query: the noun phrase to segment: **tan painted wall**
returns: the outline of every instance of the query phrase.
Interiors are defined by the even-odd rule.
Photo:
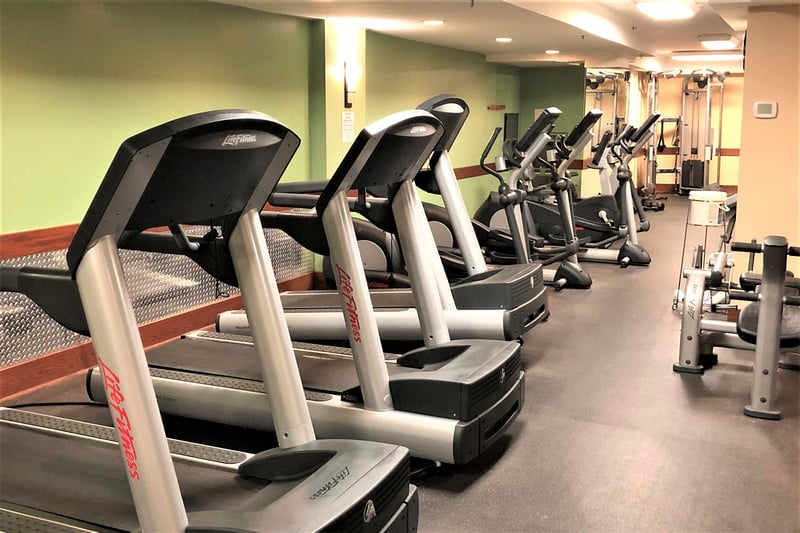
[[[742,113],[741,152],[739,171],[739,205],[735,235],[736,240],[762,239],[769,234],[786,236],[792,245],[800,245],[800,166],[798,162],[800,151],[800,116],[798,74],[800,70],[800,6],[750,7],[749,13]],[[778,117],[770,120],[756,119],[752,116],[753,102],[762,100],[778,102]],[[800,269],[800,261],[793,259],[789,266],[797,273]]]

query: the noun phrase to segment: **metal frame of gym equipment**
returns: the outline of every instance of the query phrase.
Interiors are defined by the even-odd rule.
[[[682,92],[679,155],[679,194],[688,194],[689,190],[704,190],[709,184],[710,164],[714,157],[715,136],[718,140],[722,130],[722,117],[724,80],[729,73],[700,68],[683,78]],[[716,132],[712,124],[712,113],[715,108],[719,116]],[[717,164],[716,182],[720,180],[720,168]],[[718,98],[714,98],[714,91],[718,92]]]
[[[795,309],[784,308],[785,305],[800,306],[800,297],[786,295],[786,260],[788,255],[800,255],[800,247],[789,247],[785,237],[768,236],[762,243],[731,243],[731,250],[763,254],[763,269],[759,293],[727,289],[731,298],[754,302],[743,309],[736,323],[704,318],[704,298],[706,291],[712,288],[724,289],[725,270],[731,263],[730,254],[722,252],[711,255],[711,269],[687,268],[683,274],[686,280],[682,314],[678,362],[672,366],[674,372],[691,374],[702,374],[718,362],[713,350],[714,346],[755,351],[751,402],[744,409],[744,414],[751,417],[778,420],[781,412],[775,408],[777,368],[799,370],[800,357],[794,350],[800,343],[800,313]],[[783,353],[785,360],[779,363],[778,355]]]
[[[651,193],[655,193],[655,188],[657,184],[657,175],[660,173],[666,173],[675,174],[677,183],[680,172],[678,164],[673,168],[658,169],[657,156],[657,142],[654,134],[646,148],[647,166],[645,189]],[[654,73],[652,72],[648,73],[647,96],[647,107],[648,115],[657,112],[659,108],[659,78],[668,79],[674,78],[681,75],[682,71],[678,69]],[[682,121],[681,117],[661,117],[662,129],[663,134],[663,123],[675,123],[676,131],[676,142],[680,143],[679,130],[679,125]]]
[[[600,71],[596,73],[587,70],[585,78],[585,95],[593,95],[595,105],[587,106],[594,109],[598,109],[603,112],[603,116],[610,116],[610,122],[596,129],[592,143],[596,144],[600,141],[603,131],[611,129],[615,137],[622,128],[620,123],[618,123],[618,118],[624,118],[617,115],[618,98],[620,85],[619,84],[620,78],[627,82],[630,74],[626,73]],[[605,95],[611,95],[611,100],[610,113],[605,109],[603,99]],[[611,88],[603,87],[610,82]]]

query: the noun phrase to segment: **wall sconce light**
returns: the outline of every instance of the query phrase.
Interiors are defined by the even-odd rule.
[[[355,94],[355,90],[351,90],[351,89],[348,83],[348,67],[347,62],[344,62],[343,69],[344,100],[344,108],[352,108],[353,104],[353,95]],[[351,83],[353,83],[352,76],[351,74]]]

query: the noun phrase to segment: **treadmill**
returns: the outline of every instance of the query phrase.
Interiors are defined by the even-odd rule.
[[[437,118],[424,111],[412,110],[385,117],[360,132],[320,196],[315,210],[322,219],[338,284],[339,313],[345,316],[351,350],[306,344],[294,345],[312,421],[320,436],[357,438],[398,444],[409,448],[413,456],[453,464],[467,464],[502,436],[522,408],[524,385],[519,343],[511,341],[485,340],[451,341],[432,278],[413,274],[414,294],[425,334],[426,346],[401,355],[384,355],[347,203],[348,190],[389,184],[394,193],[393,210],[399,224],[414,225],[419,201],[412,179],[442,134],[443,128]],[[252,428],[269,429],[272,398],[267,398],[259,380],[261,371],[249,337],[204,331],[191,333],[178,340],[155,347],[147,352],[159,405],[163,412]],[[211,270],[228,263],[224,246],[207,255],[216,259],[202,263],[200,256],[209,244],[195,238],[196,247],[184,246],[181,251]],[[102,376],[95,368],[88,380],[91,398],[103,401]],[[419,256],[429,250],[419,242],[400,242],[408,255]],[[164,248],[175,247],[171,234],[141,236],[141,241],[162,239]]]
[[[550,315],[541,266],[537,264],[515,264],[492,270],[487,267],[464,204],[448,153],[470,111],[463,99],[449,95],[439,95],[424,102],[417,108],[428,111],[441,120],[445,127],[445,133],[436,146],[430,160],[430,170],[419,173],[413,182],[424,190],[441,194],[460,248],[467,265],[468,275],[451,285],[440,257],[440,252],[431,234],[427,219],[415,226],[400,223],[392,214],[394,199],[366,198],[363,189],[358,199],[350,199],[351,208],[364,216],[384,231],[398,235],[409,275],[415,270],[420,276],[433,277],[450,336],[461,339],[480,338],[503,340],[516,340]],[[338,309],[338,296],[329,289],[282,292],[282,301],[293,337],[307,340],[328,341],[343,339],[346,335],[345,321]],[[410,289],[391,288],[370,290],[381,337],[386,340],[413,341],[422,339],[421,319]],[[318,237],[324,233],[317,215],[273,211],[261,214],[265,226],[282,230],[316,253],[327,256],[327,248]],[[224,333],[249,334],[246,316],[240,310],[220,313],[217,319],[217,330]],[[531,150],[542,150],[549,140],[546,132],[559,115],[546,115],[528,134],[532,142]],[[275,192],[269,201],[274,205],[304,207],[316,201],[314,196]],[[278,190],[307,192],[320,187],[320,182],[282,185]],[[407,251],[410,245],[402,246],[404,240],[427,243],[416,255]],[[387,188],[370,187],[366,190],[384,197],[388,195]]]
[[[27,293],[50,314],[76,331],[91,335],[109,402],[114,428],[15,409],[0,409],[2,482],[0,529],[7,531],[130,531],[156,532],[197,531],[353,531],[416,530],[417,492],[409,483],[408,450],[396,445],[344,440],[317,441],[304,397],[263,235],[258,214],[300,143],[295,133],[263,113],[229,110],[203,113],[174,120],[129,138],[121,145],[68,250],[68,270],[1,267],[0,289]],[[189,245],[178,225],[212,221],[220,223],[247,307],[254,322],[254,360],[265,378],[280,448],[252,454],[166,439],[118,252],[118,244],[124,233],[168,225],[179,245]]]

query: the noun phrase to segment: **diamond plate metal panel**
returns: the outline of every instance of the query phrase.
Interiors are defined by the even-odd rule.
[[[219,283],[186,257],[122,250],[120,255],[138,323],[147,323],[211,303],[218,298],[240,294],[238,288],[223,283]],[[83,343],[87,338],[70,331],[57,324],[24,295],[0,291],[0,368]],[[305,250],[280,230],[265,230],[265,237],[278,282],[298,277],[313,271],[313,254]],[[65,249],[6,260],[0,263],[9,266],[34,266],[44,268],[66,268]],[[190,227],[185,231],[191,235],[203,235],[208,232],[208,227]]]

